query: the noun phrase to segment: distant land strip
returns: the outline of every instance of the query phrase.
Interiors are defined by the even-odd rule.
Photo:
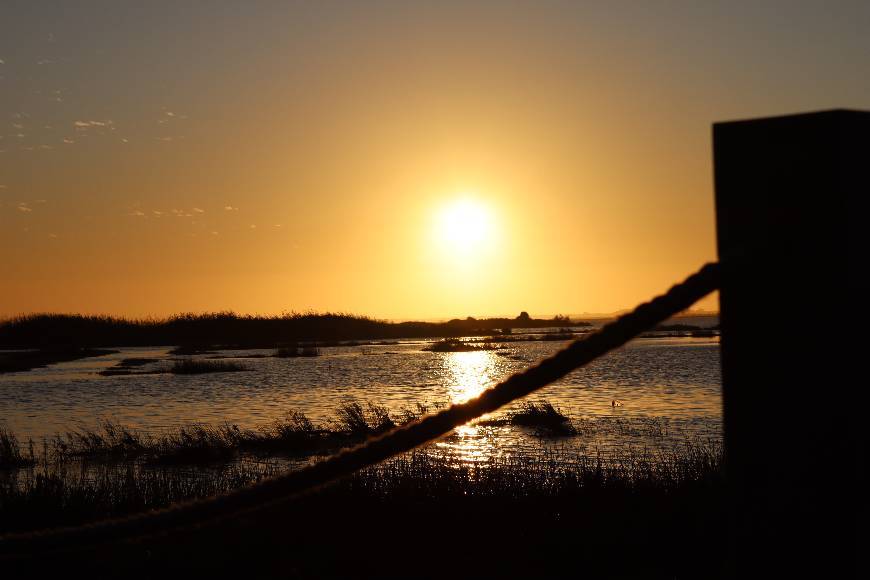
[[[161,319],[153,318],[136,319],[103,315],[53,314],[32,314],[0,320],[0,348],[35,348],[175,345],[202,346],[217,345],[240,348],[273,348],[277,345],[303,341],[325,342],[351,340],[444,337],[477,336],[510,333],[511,329],[592,326],[590,322],[573,320],[566,316],[555,316],[549,319],[535,319],[524,312],[515,318],[455,319],[444,322],[388,322],[363,316],[337,313],[295,313],[272,316],[241,315],[233,312],[217,312],[197,314],[180,314]]]

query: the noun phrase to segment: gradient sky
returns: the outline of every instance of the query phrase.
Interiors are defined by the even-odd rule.
[[[394,319],[466,316],[603,312],[632,307],[715,257],[710,128],[714,121],[837,107],[870,108],[870,2],[156,2],[2,2],[0,13],[0,316],[39,311],[68,311],[139,316],[222,309],[251,313],[332,309]],[[487,229],[463,246],[443,239],[443,215],[458,199],[473,203],[486,214]]]

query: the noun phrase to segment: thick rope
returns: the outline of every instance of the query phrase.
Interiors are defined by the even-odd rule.
[[[151,536],[218,522],[236,515],[263,510],[276,503],[287,500],[422,445],[446,434],[455,428],[539,389],[608,352],[623,345],[642,332],[691,306],[695,302],[719,287],[719,263],[710,263],[663,295],[641,305],[595,332],[575,341],[551,357],[510,377],[476,398],[425,417],[297,471],[292,471],[219,496],[183,503],[161,510],[74,527],[0,536],[0,559],[25,557],[55,551],[68,551],[108,542],[141,540]]]

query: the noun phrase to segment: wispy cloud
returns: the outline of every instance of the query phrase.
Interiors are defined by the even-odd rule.
[[[21,212],[25,213],[29,213],[33,211],[28,205],[28,204],[24,202],[20,202],[17,206],[17,209]]]
[[[194,213],[205,213],[205,210],[202,209],[197,207],[193,207],[195,208],[192,208]]]
[[[86,121],[76,120],[73,124],[75,128],[80,130],[84,130],[95,127],[109,127],[115,124],[112,120],[92,120]]]
[[[76,142],[72,139],[67,138],[63,138],[63,143],[68,144],[72,144]]]
[[[227,205],[223,207],[225,211],[236,211],[240,208],[237,207],[234,207],[230,205]]]
[[[54,233],[49,233],[48,236],[49,238],[54,239],[58,238],[58,235]]]
[[[136,210],[131,212],[127,215],[133,216],[140,217],[147,215],[143,212],[139,210]]]
[[[0,65],[5,65],[5,60],[1,58],[0,59]]]
[[[257,225],[256,224],[252,224],[248,227],[250,227],[250,229],[256,229],[257,227]]]
[[[163,215],[163,212],[161,211],[156,210],[152,210],[152,214],[157,217],[159,217]]]

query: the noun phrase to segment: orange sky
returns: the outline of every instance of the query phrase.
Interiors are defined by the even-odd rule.
[[[406,2],[258,4],[149,2],[136,8],[107,3],[41,5],[4,3],[0,30],[0,316],[37,311],[97,312],[138,316],[225,309],[250,313],[332,309],[393,319],[615,311],[647,299],[715,257],[710,127],[713,121],[832,107],[867,108],[870,103],[870,11],[866,4],[793,2],[738,6],[733,3],[606,4],[544,2],[411,4]],[[485,231],[468,239],[446,240],[444,216],[459,199],[474,204],[485,218]],[[715,298],[700,305],[716,309]]]

